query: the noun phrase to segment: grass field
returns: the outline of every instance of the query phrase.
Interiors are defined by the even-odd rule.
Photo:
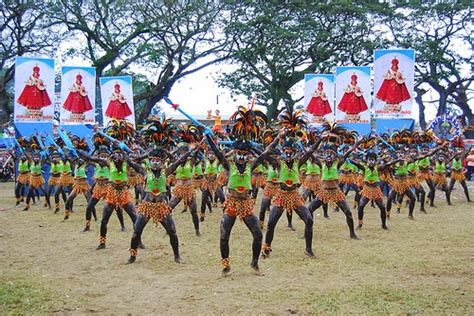
[[[320,210],[315,213],[314,240],[315,259],[308,259],[304,254],[303,223],[294,217],[295,232],[286,228],[286,217],[282,217],[276,230],[271,258],[259,262],[264,276],[255,276],[249,266],[251,254],[251,236],[243,223],[236,222],[231,238],[231,261],[233,272],[227,279],[221,276],[219,244],[219,224],[221,209],[215,209],[201,226],[201,238],[194,235],[190,213],[181,214],[181,206],[174,213],[183,261],[180,265],[174,262],[171,248],[162,227],[156,228],[151,222],[144,231],[143,240],[148,249],[140,250],[135,265],[126,265],[132,228],[130,220],[126,218],[127,232],[120,232],[118,222],[114,214],[109,224],[107,249],[96,252],[99,230],[98,223],[93,224],[91,233],[80,233],[84,220],[84,199],[76,200],[75,212],[68,222],[62,223],[62,214],[55,214],[38,204],[26,212],[14,207],[13,184],[0,184],[0,314],[65,313],[149,314],[153,313],[170,314],[305,314],[309,313],[334,314],[474,314],[474,204],[466,204],[459,189],[453,194],[454,206],[448,207],[442,199],[437,200],[437,208],[429,208],[426,215],[415,211],[415,221],[408,220],[406,208],[399,214],[393,214],[387,232],[381,229],[377,210],[367,206],[364,228],[358,232],[361,241],[350,240],[344,217],[341,213],[331,212],[329,220],[323,218]],[[103,207],[99,204],[99,215]]]

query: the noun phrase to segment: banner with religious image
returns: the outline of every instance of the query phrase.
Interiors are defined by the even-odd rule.
[[[61,90],[61,99],[60,118],[61,124],[81,124],[85,123],[92,124],[95,122],[95,97],[96,91],[95,86],[95,82],[96,75],[95,68],[91,67],[79,67],[65,66],[62,67]]]
[[[115,77],[103,77],[99,78],[100,84],[103,119],[103,125],[106,126],[110,120],[115,119],[126,120],[130,122],[135,126],[135,118],[133,98],[132,81],[131,76],[119,76]]]
[[[336,88],[336,122],[339,124],[354,123],[363,123],[365,124],[370,122],[371,89],[370,67],[364,66],[353,66],[349,67],[336,67],[336,78],[335,82]]]
[[[413,49],[401,49],[397,50],[374,50],[374,109],[375,115],[381,117],[385,116],[398,117],[412,117],[414,93],[414,74],[415,52]]]
[[[47,58],[21,57],[17,57],[15,64],[15,78],[14,121],[51,121],[54,117],[54,108],[53,104],[55,89],[54,60]]]
[[[305,74],[305,84],[304,103],[304,107],[309,117],[310,122],[313,124],[320,125],[325,120],[330,121],[334,121],[334,75],[330,74]]]

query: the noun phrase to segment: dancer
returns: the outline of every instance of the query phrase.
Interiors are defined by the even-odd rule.
[[[470,153],[470,151],[461,149],[454,154],[451,165],[451,177],[448,190],[451,195],[451,193],[457,180],[460,183],[463,189],[467,202],[472,202],[470,198],[469,193],[466,182],[466,178],[463,171],[462,160],[466,159],[466,158]]]
[[[252,171],[262,162],[268,151],[261,154],[251,164],[248,157],[253,148],[247,141],[256,138],[264,127],[267,120],[265,115],[261,111],[239,107],[237,111],[231,116],[230,120],[232,123],[232,135],[238,139],[233,145],[233,151],[234,155],[232,159],[227,159],[224,155],[217,147],[209,133],[206,133],[206,138],[208,143],[226,172],[228,180],[227,186],[228,192],[224,204],[224,213],[221,220],[220,227],[220,246],[223,268],[222,272],[225,277],[231,272],[229,253],[229,238],[237,217],[243,221],[253,236],[251,266],[258,275],[259,269],[258,263],[259,255],[262,244],[262,233],[258,222],[258,218],[253,214],[254,200],[251,195],[251,179]]]

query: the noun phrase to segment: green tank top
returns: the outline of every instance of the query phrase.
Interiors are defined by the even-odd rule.
[[[20,159],[18,166],[19,173],[20,172],[28,172],[29,170],[28,161],[21,161]]]
[[[282,183],[286,184],[290,186],[299,183],[299,173],[298,162],[296,161],[293,162],[293,167],[290,169],[284,161],[282,161],[281,164],[279,179],[279,182]]]
[[[430,165],[430,161],[429,157],[426,157],[418,161],[418,166],[425,169],[429,167]]]
[[[350,162],[346,161],[341,165],[340,169],[341,171],[348,172],[353,171],[353,166]]]
[[[190,161],[188,160],[185,164],[184,166],[178,166],[176,170],[176,179],[190,179],[192,176],[192,169]]]
[[[462,170],[462,161],[460,159],[454,158],[452,162],[452,169],[455,170]]]
[[[83,179],[87,178],[86,169],[86,164],[84,164],[81,166],[76,168],[75,171],[75,177]]]
[[[219,165],[218,168],[218,173],[220,173],[225,172],[225,168],[221,165]]]
[[[199,163],[195,165],[193,169],[193,173],[195,177],[200,176],[204,175],[203,174],[203,170],[202,165],[203,164]]]
[[[406,162],[401,163],[403,164],[397,163],[395,166],[395,175],[400,176],[407,175],[408,173],[408,163]]]
[[[36,164],[33,162],[30,168],[30,173],[34,175],[41,175],[42,173],[42,168],[41,163]]]
[[[255,173],[264,173],[265,171],[265,167],[261,164],[259,164],[254,170]]]
[[[51,167],[50,172],[54,174],[57,174],[62,172],[62,162],[57,162],[59,163],[51,163]]]
[[[315,163],[309,161],[307,162],[306,173],[308,175],[319,175],[321,173],[321,169],[319,165]]]
[[[365,169],[364,181],[370,183],[379,182],[379,176],[378,169],[376,166],[372,171],[367,165]]]
[[[299,167],[299,172],[306,172],[307,174],[307,164],[304,164]]]
[[[151,192],[156,195],[160,193],[166,192],[166,178],[165,173],[163,168],[162,170],[159,177],[157,179],[151,169],[147,169],[146,187],[146,191]]]
[[[278,174],[277,170],[276,170],[270,165],[269,164],[267,171],[267,181],[270,182],[278,182]]]
[[[410,173],[412,174],[416,174],[419,170],[419,168],[417,164],[415,163],[409,163],[407,168]]]
[[[440,163],[437,160],[435,163],[435,167],[434,169],[435,173],[445,173],[446,171],[446,166],[444,162]]]
[[[126,162],[124,162],[123,161],[121,170],[118,170],[117,165],[116,167],[115,163],[111,162],[110,165],[110,181],[114,183],[118,183],[127,182],[128,180],[128,174],[127,172],[128,166]]]
[[[215,159],[212,163],[210,160],[206,160],[205,167],[205,171],[204,171],[206,175],[208,175],[212,176],[216,174],[217,174],[218,166],[218,161],[216,160]]]
[[[96,164],[95,166],[94,177],[97,178],[108,179],[110,175],[109,172],[109,167],[105,166],[103,168],[100,164]]]
[[[324,163],[322,166],[322,174],[321,178],[323,181],[338,180],[338,175],[337,164],[335,161],[328,169],[327,165]]]
[[[60,164],[62,171],[62,173],[71,173],[71,166],[69,161],[66,161],[66,163],[63,163],[61,160]]]
[[[228,184],[228,188],[242,193],[243,192],[251,189],[251,165],[247,162],[245,170],[243,174],[240,174],[235,164],[236,163],[230,163],[230,168]]]

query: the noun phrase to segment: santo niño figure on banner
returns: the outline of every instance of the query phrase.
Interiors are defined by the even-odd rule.
[[[329,103],[328,98],[324,90],[322,81],[319,81],[315,90],[307,107],[307,111],[312,114],[315,118],[317,122],[322,122],[325,115],[332,113],[331,107]]]
[[[397,113],[401,111],[400,103],[408,100],[411,98],[408,90],[405,83],[405,78],[403,74],[399,71],[399,62],[397,58],[394,58],[391,62],[391,69],[388,70],[384,77],[383,82],[378,91],[376,97],[386,103],[386,110]]]
[[[118,119],[124,119],[132,114],[131,110],[127,103],[125,96],[121,92],[121,86],[117,82],[114,86],[114,91],[111,95],[109,104],[105,113],[106,116],[111,118]]]
[[[338,109],[346,114],[346,120],[349,121],[356,122],[360,121],[360,113],[369,109],[364,98],[362,89],[358,85],[357,80],[358,78],[356,74],[351,75],[351,81],[344,91],[344,94],[338,106]]]
[[[42,108],[46,107],[51,105],[52,103],[48,94],[46,90],[46,86],[43,81],[40,77],[40,69],[37,65],[33,67],[33,74],[28,78],[26,82],[23,90],[17,101],[21,105],[27,108],[27,114],[33,118],[38,118],[42,117]]]
[[[84,121],[85,116],[84,113],[93,109],[92,105],[89,99],[88,94],[84,85],[82,81],[82,75],[78,74],[76,77],[76,81],[69,90],[70,91],[63,105],[63,108],[72,113],[71,118],[74,121],[79,122]]]

